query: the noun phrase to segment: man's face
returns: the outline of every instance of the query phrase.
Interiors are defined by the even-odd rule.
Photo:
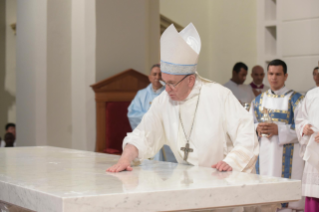
[[[313,71],[313,78],[317,86],[319,85],[319,74],[318,69],[317,69]]]
[[[6,132],[7,133],[12,133],[15,137],[16,135],[16,131],[15,127],[12,127],[12,126],[8,128]]]
[[[159,81],[161,80],[161,72],[159,67],[154,67],[154,69],[153,67],[149,76],[149,79],[153,86],[153,87],[157,89],[162,87],[162,86]]]
[[[169,95],[172,100],[177,101],[181,101],[185,99],[188,95],[195,82],[195,77],[194,75],[190,75],[186,77],[186,75],[172,75],[164,73],[162,73],[162,78],[163,80],[166,84],[165,89]],[[176,86],[174,87],[169,85],[176,85]],[[177,83],[178,83],[177,86],[176,84]]]
[[[247,70],[246,70],[243,68],[241,68],[239,73],[238,73],[234,71],[233,72],[235,79],[238,84],[243,84],[245,82],[247,74]]]
[[[281,89],[284,85],[286,80],[287,80],[288,74],[284,74],[283,67],[281,66],[269,66],[267,74],[269,83],[271,87],[271,89],[276,91],[277,90]]]
[[[258,66],[256,67],[252,70],[252,72],[251,77],[253,78],[253,82],[257,85],[261,85],[263,82],[264,76],[265,76],[263,68],[259,66]]]

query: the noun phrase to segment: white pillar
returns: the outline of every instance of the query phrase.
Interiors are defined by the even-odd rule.
[[[72,64],[71,68],[72,76],[71,84],[72,102],[72,130],[73,134],[72,139],[72,148],[78,149],[89,150],[93,151],[95,146],[95,105],[94,94],[90,86],[90,85],[95,83],[95,29],[96,31],[95,22],[95,1],[77,0],[72,0],[72,16],[71,20],[72,40]]]
[[[45,145],[47,140],[47,100],[46,96],[47,68],[47,23],[47,9],[47,0],[33,0],[29,1],[19,0],[17,7],[17,20],[18,24],[17,37],[17,103],[17,132],[17,145]]]

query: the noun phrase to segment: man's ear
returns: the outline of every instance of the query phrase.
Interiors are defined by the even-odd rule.
[[[288,77],[288,73],[286,73],[285,76],[285,81],[286,81]]]

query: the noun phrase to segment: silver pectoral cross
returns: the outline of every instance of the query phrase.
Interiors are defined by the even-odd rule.
[[[188,155],[190,152],[193,152],[193,149],[189,147],[189,143],[186,143],[185,147],[181,147],[181,150],[184,151],[184,160],[187,161]]]

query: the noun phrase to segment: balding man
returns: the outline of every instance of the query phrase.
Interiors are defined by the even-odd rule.
[[[252,89],[255,96],[257,96],[263,92],[267,91],[269,88],[269,87],[263,84],[263,80],[265,75],[264,70],[261,66],[257,65],[255,66],[254,66],[252,70],[251,77],[253,78],[253,82],[250,83],[250,85]]]

